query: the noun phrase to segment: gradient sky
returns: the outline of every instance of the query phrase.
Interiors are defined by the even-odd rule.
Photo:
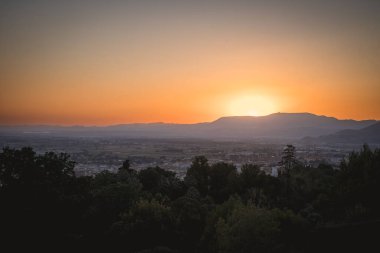
[[[105,1],[1,0],[0,8],[0,124],[63,124],[102,125],[137,122],[165,122],[188,123],[210,121],[222,116],[235,115],[262,115],[278,112],[308,112],[344,118],[363,119],[380,119],[380,0],[256,1],[241,0],[221,1],[199,1],[141,0],[133,1],[109,0]]]

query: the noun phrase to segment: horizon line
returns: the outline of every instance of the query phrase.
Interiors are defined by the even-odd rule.
[[[34,123],[30,124],[26,123],[20,124],[1,124],[0,122],[0,127],[35,127],[40,126],[61,127],[107,127],[125,125],[139,125],[158,124],[162,124],[185,125],[189,125],[202,124],[211,123],[223,118],[241,117],[258,118],[265,117],[277,114],[308,114],[316,116],[321,117],[333,118],[339,120],[367,121],[380,121],[377,119],[364,119],[342,118],[338,118],[334,116],[321,115],[313,113],[307,112],[277,112],[264,115],[237,115],[221,116],[211,121],[207,121],[190,123],[163,122],[162,121],[150,122],[137,122],[125,123],[103,124],[105,125],[100,124],[96,125],[90,124],[89,125],[83,124],[64,124]]]

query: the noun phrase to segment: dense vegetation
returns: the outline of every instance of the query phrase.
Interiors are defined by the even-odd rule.
[[[233,164],[222,163],[210,164],[204,156],[195,157],[183,181],[174,174],[156,166],[135,172],[126,160],[116,174],[105,171],[93,177],[76,177],[74,171],[75,163],[65,154],[48,153],[38,156],[30,147],[19,150],[5,148],[0,154],[0,177],[1,225],[3,242],[8,242],[14,247],[25,244],[39,246],[54,243],[58,247],[119,248],[126,252],[284,252],[315,252],[330,250],[364,249],[376,245],[375,239],[379,229],[380,207],[380,150],[371,150],[365,144],[360,152],[353,152],[336,170],[324,163],[313,169],[302,165],[294,158],[294,147],[288,145],[284,151],[279,177],[272,177],[262,172],[258,166],[251,164],[244,165],[239,172]]]

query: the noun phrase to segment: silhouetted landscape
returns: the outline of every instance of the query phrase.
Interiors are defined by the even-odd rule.
[[[0,197],[2,204],[3,229],[7,230],[6,241],[15,243],[20,240],[36,246],[55,244],[69,248],[97,249],[111,249],[122,248],[128,252],[306,252],[363,250],[375,246],[374,238],[380,222],[378,197],[380,177],[379,123],[371,120],[362,121],[344,120],[309,114],[281,114],[262,117],[224,117],[213,122],[190,125],[156,124],[139,124],[102,127],[73,127],[41,126],[1,127],[1,144],[4,148],[0,154]],[[291,140],[295,146],[288,144]]]
[[[316,253],[379,252],[380,214],[380,0],[64,0],[1,0],[0,8],[0,250],[6,252],[58,252],[197,253]]]
[[[288,145],[283,149],[278,176],[268,175],[255,164],[244,164],[239,171],[234,164],[222,162],[210,164],[205,156],[195,156],[183,179],[178,178],[174,173],[156,166],[136,171],[126,159],[116,172],[103,171],[93,176],[76,176],[74,170],[75,164],[66,154],[49,152],[39,156],[30,148],[14,149],[4,148],[0,154],[0,189],[2,229],[7,232],[1,239],[18,249],[18,242],[28,243],[31,247],[49,247],[48,245],[60,245],[60,249],[95,249],[112,250],[120,248],[127,252],[285,252],[364,251],[377,247],[376,237],[379,226],[380,205],[377,196],[380,191],[380,149],[372,150],[365,144],[359,152],[353,152],[335,169],[327,164],[321,164],[316,167],[305,166],[297,160],[294,146]]]

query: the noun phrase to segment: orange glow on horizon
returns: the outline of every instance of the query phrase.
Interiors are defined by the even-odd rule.
[[[76,12],[63,10],[46,2],[46,9],[31,4],[23,8],[10,2],[8,8],[13,8],[4,17],[3,38],[0,44],[0,124],[108,125],[125,123],[148,122],[192,123],[212,121],[222,116],[245,115],[260,116],[278,112],[307,112],[344,119],[380,119],[380,51],[378,46],[380,41],[380,25],[369,18],[379,16],[369,8],[365,16],[346,17],[347,13],[317,5],[311,9],[306,6],[297,8],[298,12],[279,3],[281,9],[271,5],[234,1],[216,7],[199,1],[172,6],[167,1],[138,1],[127,6],[110,4],[107,8],[100,6],[71,18]],[[348,6],[355,11],[360,9]]]

